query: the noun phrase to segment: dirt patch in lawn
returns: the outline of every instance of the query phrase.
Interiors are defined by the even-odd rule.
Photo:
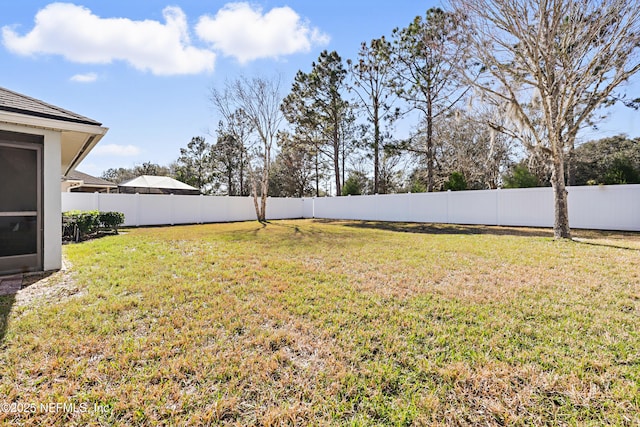
[[[23,277],[21,289],[16,293],[15,297],[14,308],[37,306],[43,303],[56,302],[60,302],[75,297],[81,296],[85,291],[78,286],[71,271],[69,262],[63,259],[63,267],[60,271],[34,274]]]

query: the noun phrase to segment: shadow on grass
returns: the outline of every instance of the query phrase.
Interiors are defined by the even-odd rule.
[[[280,222],[274,222],[267,220],[263,222],[262,223],[264,228],[268,225],[275,226],[292,229],[296,234],[301,232],[300,228],[296,225],[291,225]]]
[[[426,223],[414,223],[370,221],[336,220],[315,220],[323,223],[340,225],[348,227],[383,230],[397,232],[442,235],[486,235],[553,238],[553,230],[544,228],[515,227],[501,226],[467,225]],[[573,229],[572,233],[574,242],[578,244],[614,248],[640,252],[640,233],[602,230],[593,230]]]
[[[634,247],[628,246],[612,241],[603,242],[595,241],[590,241],[586,239],[582,238],[574,238],[573,241],[579,244],[591,246],[606,247],[626,250],[640,252],[640,247]]]
[[[10,294],[8,295],[0,295],[0,349],[4,340],[4,339],[8,324],[10,312],[15,301],[15,294]]]
[[[54,274],[54,271],[49,271],[45,272],[40,272],[21,274],[0,278],[0,346],[4,341],[7,329],[11,311],[16,301],[16,294],[21,290]]]
[[[315,220],[320,222],[329,224],[333,223],[348,227],[383,230],[396,232],[445,235],[480,235],[484,234],[493,235],[501,235],[531,237],[553,237],[553,231],[549,229],[534,228],[469,225],[441,224],[427,223],[412,223],[373,221],[332,220]]]
[[[4,338],[7,330],[10,314],[16,299],[16,293],[21,289],[23,282],[23,275],[19,274],[15,274],[10,276],[0,277],[0,345],[4,342]]]
[[[22,280],[22,285],[21,289],[24,289],[34,284],[39,281],[47,278],[56,273],[56,271],[46,271],[44,272],[37,272],[33,273],[25,274]]]

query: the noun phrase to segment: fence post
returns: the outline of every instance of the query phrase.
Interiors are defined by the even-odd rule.
[[[202,194],[200,194],[199,203],[199,224],[203,224],[204,222],[204,195]]]
[[[499,187],[495,190],[496,200],[495,206],[496,210],[496,216],[495,214],[496,221],[496,225],[499,226],[501,225],[500,211],[501,203],[501,194],[502,194]]]
[[[170,225],[174,225],[175,219],[174,221],[175,213],[175,199],[173,196],[175,195],[172,193],[170,193]]]
[[[135,195],[135,207],[136,217],[135,226],[138,227],[140,226],[140,194],[136,192]]]
[[[94,210],[100,211],[100,199],[99,192],[95,191],[97,192],[94,192],[94,204],[93,202]]]

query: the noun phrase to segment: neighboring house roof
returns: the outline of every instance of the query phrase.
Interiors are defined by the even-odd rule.
[[[194,190],[199,191],[198,189],[189,185],[169,177],[163,176],[142,175],[141,176],[117,185],[121,187],[152,188],[180,190]]]
[[[37,117],[61,120],[76,123],[86,124],[90,125],[101,126],[102,124],[92,119],[86,117],[27,96],[9,90],[4,88],[0,87],[0,110],[10,112],[22,114]]]
[[[70,172],[67,176],[67,180],[76,181],[82,181],[83,185],[90,186],[96,186],[113,187],[113,188],[117,187],[117,184],[107,180],[101,178],[95,177],[85,173],[75,170]]]

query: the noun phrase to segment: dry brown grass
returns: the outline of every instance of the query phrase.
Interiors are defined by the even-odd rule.
[[[12,308],[0,355],[0,392],[7,402],[57,402],[98,404],[104,411],[14,413],[0,412],[0,422],[28,425],[575,425],[638,425],[640,421],[640,252],[633,247],[639,240],[636,234],[576,233],[591,243],[554,241],[547,230],[404,224],[314,221],[284,221],[266,225],[247,223],[130,230],[127,234],[66,247],[79,297]]]

